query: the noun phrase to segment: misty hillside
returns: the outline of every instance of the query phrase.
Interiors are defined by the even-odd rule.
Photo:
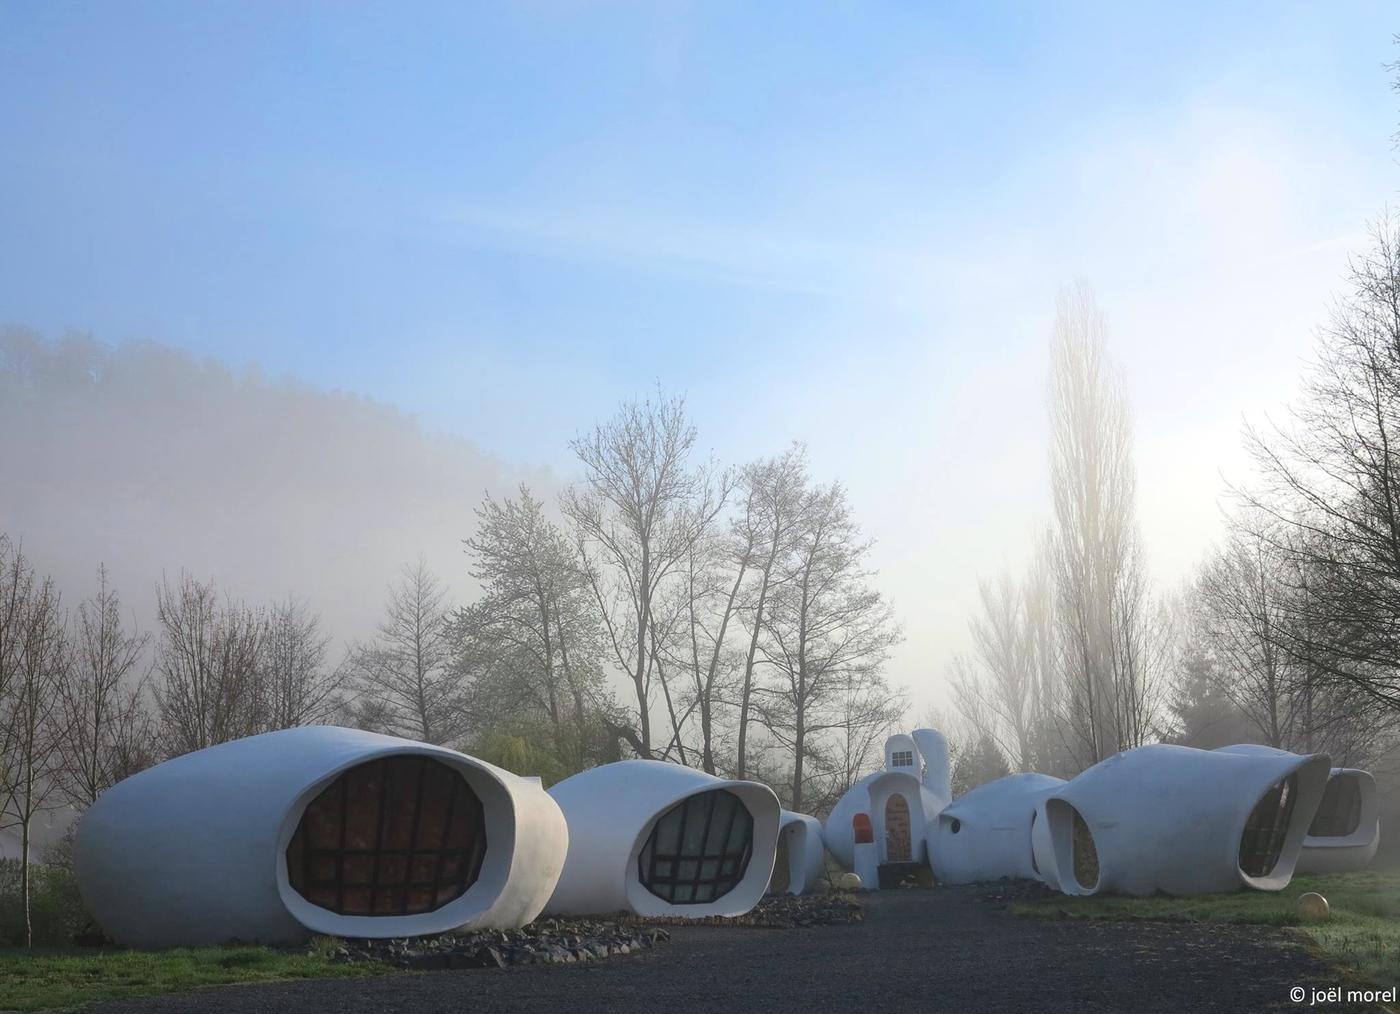
[[[59,582],[71,602],[87,594],[98,562],[105,562],[126,602],[147,624],[154,585],[163,573],[188,569],[237,595],[259,600],[296,593],[322,612],[336,640],[361,635],[379,616],[385,587],[402,565],[422,554],[459,595],[467,581],[459,540],[470,534],[473,508],[485,490],[507,491],[521,476],[467,441],[428,435],[407,415],[359,397],[266,378],[254,369],[236,370],[157,343],[132,343],[111,347],[81,336],[49,342],[26,330],[0,331],[0,529],[23,539],[26,552]]]

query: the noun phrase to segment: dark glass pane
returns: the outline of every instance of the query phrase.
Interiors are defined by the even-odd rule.
[[[1358,781],[1351,776],[1342,775],[1329,779],[1319,808],[1309,829],[1309,835],[1317,837],[1345,837],[1354,833],[1359,828],[1361,815],[1361,793]]]
[[[483,805],[456,771],[427,757],[397,756],[362,764],[341,774],[309,804],[287,849],[288,883],[314,904],[342,914],[405,915],[431,911],[461,896],[476,880],[486,851]]]
[[[1260,877],[1268,875],[1278,863],[1297,796],[1296,776],[1291,776],[1271,787],[1258,802],[1248,818],[1240,843],[1239,854],[1240,869],[1248,876]]]
[[[753,818],[736,795],[725,790],[714,790],[691,796],[674,806],[658,819],[638,858],[639,878],[651,893],[673,904],[702,904],[711,902],[728,893],[744,876],[752,851]]]

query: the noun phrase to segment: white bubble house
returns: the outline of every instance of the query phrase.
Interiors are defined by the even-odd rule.
[[[570,844],[564,868],[546,911],[552,914],[598,914],[624,911],[646,916],[708,917],[742,915],[759,901],[770,883],[776,852],[781,807],[769,787],[750,781],[722,779],[692,768],[653,760],[626,760],[583,771],[553,786],[549,791],[564,813],[570,828]]]
[[[178,757],[126,779],[102,795],[81,820],[75,842],[75,866],[82,897],[103,930],[123,945],[138,947],[197,946],[237,941],[288,944],[314,934],[383,938],[429,934],[464,927],[517,927],[538,916],[556,883],[569,843],[563,814],[539,783],[446,748],[344,728],[305,727],[241,739]]]
[[[1125,751],[1094,765],[1046,797],[1044,805],[1050,852],[1041,866],[1065,893],[1079,895],[1103,893],[1187,895],[1231,891],[1244,886],[1279,891],[1291,880],[1308,827],[1321,800],[1329,769],[1327,756],[1299,756],[1276,751],[1207,751],[1173,745],[1151,745]]]

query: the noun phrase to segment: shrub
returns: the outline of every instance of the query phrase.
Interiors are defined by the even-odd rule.
[[[75,935],[92,932],[94,924],[81,899],[73,872],[61,867],[34,864],[30,871],[31,922],[34,946],[53,947],[70,946]],[[0,860],[0,946],[21,946],[24,941],[24,923],[21,890],[21,865],[18,859]]]

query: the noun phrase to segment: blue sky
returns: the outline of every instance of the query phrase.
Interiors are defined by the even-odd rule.
[[[1044,352],[1057,288],[1082,276],[1099,289],[1136,405],[1148,544],[1166,582],[1181,577],[1214,536],[1220,479],[1239,470],[1238,427],[1291,398],[1314,329],[1367,222],[1395,199],[1397,102],[1381,64],[1399,57],[1400,14],[1390,3],[870,3],[524,4],[0,3],[0,320],[55,332],[79,327],[111,342],[143,337],[385,400],[512,460],[567,470],[565,440],[626,396],[658,383],[688,392],[707,444],[739,460],[806,438],[821,472],[842,478],[887,555],[882,564],[912,633],[900,666],[912,686],[934,677],[960,639],[976,578],[1016,561],[1044,507]]]

